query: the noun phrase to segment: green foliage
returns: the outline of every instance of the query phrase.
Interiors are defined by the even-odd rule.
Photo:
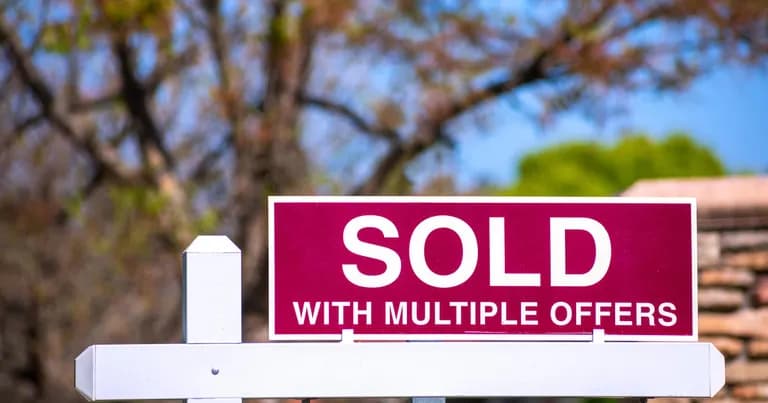
[[[683,133],[674,133],[658,141],[645,135],[637,134],[624,137],[614,145],[604,145],[597,142],[579,141],[560,144],[527,155],[520,161],[518,182],[507,188],[499,189],[500,193],[506,195],[551,195],[574,196],[584,195],[595,196],[615,195],[628,187],[636,181],[645,178],[708,176],[718,176],[726,173],[723,165],[715,154],[705,146],[697,143],[689,136]]]
[[[161,212],[168,204],[168,200],[162,193],[155,189],[147,186],[115,186],[110,189],[110,196],[119,215],[132,215],[136,213],[146,214],[150,216],[158,216]]]
[[[76,194],[65,200],[64,205],[64,210],[68,216],[78,219],[82,217],[82,209],[84,202],[84,197],[80,194]]]
[[[114,27],[125,28],[131,27],[136,29],[161,30],[167,29],[168,19],[172,13],[174,8],[174,2],[171,0],[105,0],[100,2],[103,14],[107,22]]]
[[[60,24],[51,24],[43,28],[41,39],[42,46],[49,52],[56,53],[65,53],[70,51],[71,49],[69,38],[69,25],[58,23]]]
[[[206,234],[213,233],[218,227],[220,222],[220,218],[218,212],[214,209],[211,208],[206,210],[200,215],[196,218],[193,224],[194,232],[198,234]]]
[[[89,30],[93,20],[93,10],[88,3],[81,1],[77,1],[76,6],[79,11],[77,18],[71,21],[59,22],[52,22],[42,27],[41,36],[41,44],[46,51],[53,53],[65,54],[74,50],[83,50],[90,49],[92,45],[92,41]]]
[[[141,251],[146,251],[159,220],[162,220],[162,214],[164,209],[168,208],[170,204],[168,198],[155,188],[148,186],[111,186],[108,194],[113,211],[111,219],[111,227],[112,237],[102,239],[104,250],[114,253],[115,243],[118,242],[122,251],[129,255],[141,256]]]

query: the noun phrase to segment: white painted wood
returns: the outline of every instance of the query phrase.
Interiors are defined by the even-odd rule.
[[[90,346],[79,355],[75,360],[75,387],[78,392],[88,400],[93,400],[95,391],[94,386],[95,369],[94,356],[94,346]]]
[[[241,252],[234,243],[225,236],[198,236],[183,253],[183,287],[182,291],[183,329],[183,338],[186,343],[242,343],[241,317]],[[239,403],[243,400],[237,397],[219,399],[229,396],[220,396],[216,399],[194,399],[194,395],[179,397],[188,398],[187,403]],[[165,378],[157,378],[154,382],[161,383],[177,375],[169,372]],[[218,372],[217,368],[211,367],[207,375],[216,377],[212,372]]]
[[[326,398],[437,396],[456,397],[483,396],[492,397],[531,396],[712,397],[724,385],[724,358],[710,343],[483,342],[380,343],[264,343],[242,344],[112,345],[89,346],[76,360],[76,388],[91,400],[201,398]]]
[[[184,341],[188,343],[238,343],[242,342],[241,317],[241,251],[225,236],[198,236],[183,254],[183,278],[182,299]]]

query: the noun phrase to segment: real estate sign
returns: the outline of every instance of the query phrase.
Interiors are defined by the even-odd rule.
[[[336,340],[346,329],[362,340],[590,340],[594,331],[604,332],[606,340],[696,340],[696,215],[694,199],[604,198],[408,197],[291,197],[270,197],[269,202],[270,270],[269,274],[270,338],[274,340]]]

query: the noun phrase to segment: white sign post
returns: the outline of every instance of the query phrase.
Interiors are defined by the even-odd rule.
[[[408,343],[386,342],[349,343],[349,338],[342,342],[279,343],[241,343],[240,250],[225,237],[197,237],[184,254],[184,344],[91,345],[75,359],[75,387],[88,400],[167,399],[216,399],[204,402],[239,402],[241,398],[340,398],[432,396],[461,397],[562,396],[605,397],[711,397],[724,385],[724,358],[711,344],[691,342],[469,342],[428,342]]]
[[[183,318],[182,324],[184,342],[197,344],[212,343],[242,343],[241,316],[241,251],[225,236],[198,236],[183,254],[183,273],[182,302]],[[223,398],[208,400],[188,399],[188,403],[239,403],[243,400],[239,398]],[[217,363],[211,362],[210,374],[215,377],[219,375],[222,369],[217,367]]]

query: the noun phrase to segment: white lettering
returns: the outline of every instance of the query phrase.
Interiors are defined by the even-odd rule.
[[[434,313],[435,321],[435,325],[449,325],[451,324],[450,320],[441,318],[441,306],[440,302],[435,302],[434,305],[435,315]]]
[[[532,302],[521,302],[521,325],[538,325],[538,320],[536,319],[537,311],[537,307],[538,303],[534,301]]]
[[[332,301],[330,304],[332,307],[337,308],[338,325],[343,325],[345,321],[344,320],[345,315],[344,312],[345,308],[350,307],[351,303],[348,301]]]
[[[632,304],[628,302],[618,302],[614,304],[614,312],[615,310],[614,318],[614,322],[616,326],[631,326],[633,321],[622,318],[631,317],[631,308]]]
[[[540,286],[540,274],[536,273],[506,273],[506,266],[505,261],[506,257],[505,250],[505,226],[504,217],[489,217],[489,232],[490,282],[490,286]]]
[[[317,320],[318,315],[320,306],[320,302],[316,302],[312,305],[307,301],[303,301],[300,308],[298,301],[293,301],[292,304],[294,309],[298,324],[303,326],[308,319],[309,325],[315,325]]]
[[[484,301],[480,303],[480,324],[485,326],[487,318],[495,316],[498,312],[498,309],[495,303],[491,302]]]
[[[658,320],[659,324],[666,327],[674,326],[677,322],[677,317],[675,313],[676,307],[673,303],[666,302],[659,305],[659,314],[663,317]]]
[[[611,302],[597,302],[595,305],[595,326],[601,326],[601,321],[602,317],[611,317]]]
[[[563,301],[558,301],[551,306],[550,313],[551,322],[558,326],[562,326],[566,325],[570,322],[572,317],[572,313],[571,308],[569,304]],[[564,309],[565,315],[564,319],[559,319],[557,313],[559,308]]]
[[[418,316],[418,302],[414,301],[411,304],[411,315],[412,323],[419,326],[427,325],[430,320],[430,302],[424,302],[424,307],[423,311],[424,315],[421,319]]]
[[[585,287],[593,285],[600,281],[606,274],[610,264],[611,256],[611,244],[609,236],[604,226],[594,219],[582,217],[551,217],[550,221],[551,285],[563,287]],[[565,236],[567,230],[582,230],[588,232],[594,240],[595,246],[595,259],[590,270],[583,274],[567,274],[566,269],[566,261],[565,254],[566,246]]]
[[[409,247],[409,255],[412,269],[418,278],[426,284],[438,288],[450,288],[462,284],[471,277],[475,270],[478,258],[478,249],[477,240],[471,227],[461,219],[446,215],[440,215],[427,218],[417,225],[411,236]],[[445,275],[437,274],[431,270],[426,261],[425,252],[426,240],[433,231],[441,228],[449,229],[458,235],[462,246],[462,257],[459,266],[453,273]]]
[[[501,310],[502,314],[501,323],[503,325],[517,325],[518,321],[515,319],[509,319],[508,317],[507,302],[501,302]]]
[[[372,321],[372,305],[371,301],[365,301],[365,309],[360,309],[359,302],[355,301],[353,303],[353,324],[358,326],[360,316],[364,316],[366,325],[371,325]]]
[[[391,284],[399,277],[401,270],[401,261],[399,256],[393,249],[359,240],[359,232],[364,228],[377,228],[385,238],[398,238],[398,230],[391,221],[384,217],[373,215],[366,215],[354,218],[347,223],[343,232],[343,241],[346,248],[352,253],[384,262],[386,267],[383,273],[376,275],[365,274],[360,271],[357,264],[342,264],[342,269],[345,276],[350,282],[360,287],[369,288],[380,288]]]
[[[448,305],[454,308],[456,313],[455,320],[456,325],[460,325],[462,322],[462,309],[467,307],[468,306],[468,302],[464,301],[451,301]]]
[[[400,301],[397,306],[397,310],[395,313],[394,303],[391,301],[385,301],[385,324],[390,325],[407,325],[407,303],[404,301]]]
[[[582,319],[585,317],[591,316],[591,311],[588,309],[591,308],[591,303],[587,302],[576,302],[576,325],[582,325]]]
[[[648,320],[648,324],[651,326],[655,326],[654,315],[655,308],[653,304],[645,302],[640,302],[636,304],[636,318],[635,322],[637,326],[642,326],[644,318]]]

